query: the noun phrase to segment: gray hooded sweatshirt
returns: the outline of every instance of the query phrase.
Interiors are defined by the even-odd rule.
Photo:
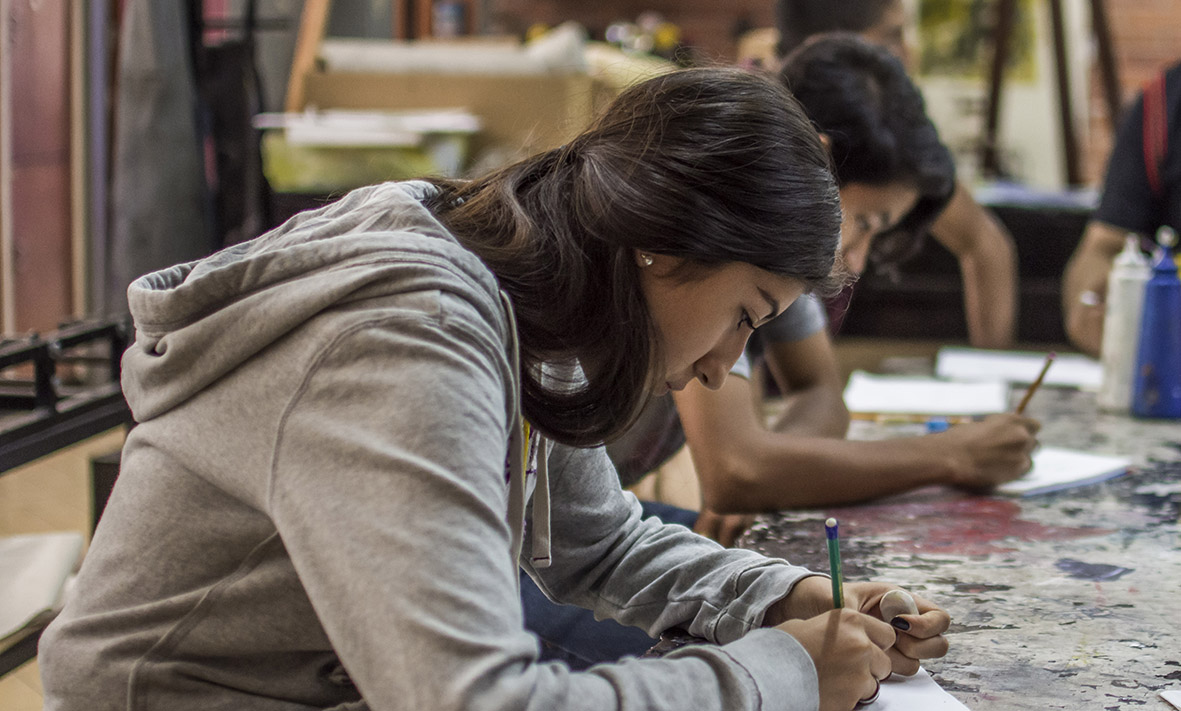
[[[288,711],[319,709],[426,710],[806,710],[818,708],[816,669],[801,645],[783,631],[759,628],[766,609],[809,572],[748,551],[725,549],[680,527],[642,519],[636,498],[622,491],[602,448],[571,448],[525,435],[519,414],[515,322],[493,274],[422,206],[426,183],[401,183],[361,189],[326,208],[298,216],[273,232],[208,258],[142,277],[128,290],[137,339],[124,358],[123,387],[137,421],[124,447],[121,474],[67,605],[42,638],[40,660],[47,710]],[[538,640],[524,629],[516,575],[518,561],[550,597],[655,633],[677,625],[719,644],[683,648],[661,659],[635,659],[576,673],[559,663],[540,663]]]

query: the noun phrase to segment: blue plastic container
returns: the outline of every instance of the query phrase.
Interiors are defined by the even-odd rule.
[[[1181,282],[1169,244],[1162,244],[1154,263],[1152,276],[1146,286],[1141,322],[1139,344],[1135,370],[1131,411],[1134,416],[1145,418],[1181,418]]]

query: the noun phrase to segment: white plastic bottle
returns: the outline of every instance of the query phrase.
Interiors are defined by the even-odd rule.
[[[1115,259],[1108,281],[1101,353],[1103,380],[1098,396],[1099,407],[1110,412],[1126,413],[1130,409],[1133,381],[1146,283],[1152,275],[1148,259],[1140,252],[1138,235],[1128,234],[1124,248]]]

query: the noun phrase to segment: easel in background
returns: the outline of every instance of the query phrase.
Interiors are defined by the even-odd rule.
[[[301,17],[285,105],[285,111],[299,111],[304,103],[304,84],[302,79],[314,68],[318,48],[325,35],[332,0],[306,0]],[[460,5],[462,10],[463,34],[470,35],[476,32],[481,23],[481,4],[479,0],[393,0],[391,37],[400,40],[428,39],[438,34],[434,16],[435,7],[443,2],[448,5]]]
[[[1004,176],[999,156],[997,143],[1002,87],[1010,47],[1017,0],[996,0],[996,30],[987,104],[985,133],[981,147],[981,165],[986,176]],[[1080,185],[1082,181],[1078,140],[1075,128],[1066,50],[1062,0],[1048,0],[1050,13],[1061,131],[1063,143],[1066,178],[1067,185]],[[1107,116],[1114,132],[1119,117],[1121,101],[1118,74],[1113,52],[1111,34],[1104,0],[1089,0],[1091,11],[1093,32],[1098,52],[1099,65],[1107,108]]]

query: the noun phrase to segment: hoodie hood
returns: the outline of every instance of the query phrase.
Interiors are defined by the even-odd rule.
[[[323,311],[363,299],[429,289],[485,293],[488,299],[471,301],[489,320],[504,325],[514,374],[520,371],[513,306],[485,265],[450,234],[421,203],[438,190],[427,182],[386,183],[354,191],[325,208],[297,215],[278,228],[251,241],[230,247],[201,261],[184,264],[143,276],[129,287],[128,298],[136,329],[136,341],[123,356],[122,387],[135,419],[142,423],[168,412]],[[514,561],[522,550],[525,502],[532,497],[534,514],[533,559],[541,567],[549,564],[548,444],[535,433],[531,436],[521,414],[516,382],[508,394],[512,410],[507,477],[510,491],[509,517]]]
[[[135,324],[136,341],[123,357],[122,387],[137,422],[160,416],[324,310],[356,300],[417,289],[481,289],[494,296],[498,292],[493,276],[477,257],[458,243],[421,203],[437,189],[425,182],[386,183],[354,191],[325,208],[297,215],[277,229],[201,260],[159,271],[137,279],[128,289],[129,306]],[[447,263],[449,270],[425,267],[433,263]],[[501,323],[503,315],[489,315]]]

